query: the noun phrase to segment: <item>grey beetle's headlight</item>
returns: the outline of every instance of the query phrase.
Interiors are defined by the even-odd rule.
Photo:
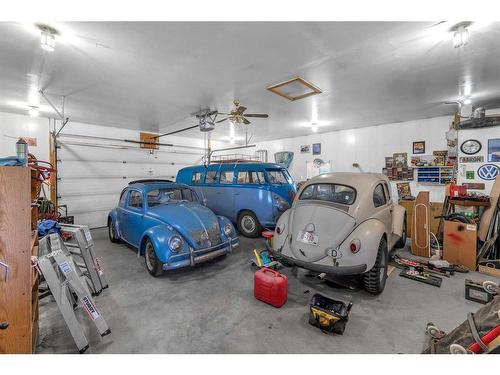
[[[172,251],[177,252],[182,248],[183,241],[182,238],[176,235],[174,235],[169,239],[168,244],[169,247]]]
[[[232,234],[233,229],[231,224],[227,223],[224,226],[224,233],[227,237],[228,236],[231,234]]]

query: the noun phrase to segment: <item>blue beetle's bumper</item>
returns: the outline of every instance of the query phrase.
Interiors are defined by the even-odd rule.
[[[196,265],[226,254],[232,252],[232,249],[238,247],[240,243],[238,237],[227,240],[219,245],[203,249],[195,250],[190,247],[188,254],[184,253],[171,256],[166,263],[163,264],[163,270],[171,270]]]

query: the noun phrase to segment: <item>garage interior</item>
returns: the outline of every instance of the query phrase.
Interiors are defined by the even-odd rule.
[[[343,354],[500,353],[500,244],[499,233],[500,159],[500,23],[472,21],[421,22],[0,22],[0,353],[48,354],[77,353]]]

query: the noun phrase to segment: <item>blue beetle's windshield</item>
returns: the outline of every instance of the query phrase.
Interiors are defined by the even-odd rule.
[[[196,197],[193,193],[191,189],[185,188],[161,188],[157,189],[153,189],[147,193],[147,203],[149,207],[152,207],[164,204],[173,203],[177,203],[183,201],[193,202],[196,201]]]

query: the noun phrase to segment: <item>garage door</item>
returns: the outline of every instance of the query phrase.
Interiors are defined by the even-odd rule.
[[[175,180],[176,172],[185,166],[199,163],[203,154],[201,150],[188,150],[180,148],[170,148],[158,151],[154,154],[137,146],[109,144],[105,145],[89,142],[73,141],[62,137],[58,151],[58,188],[59,204],[68,206],[68,215],[75,215],[75,223],[87,225],[92,228],[107,226],[107,215],[112,208],[116,207],[121,190],[131,181],[146,178],[162,178]]]

